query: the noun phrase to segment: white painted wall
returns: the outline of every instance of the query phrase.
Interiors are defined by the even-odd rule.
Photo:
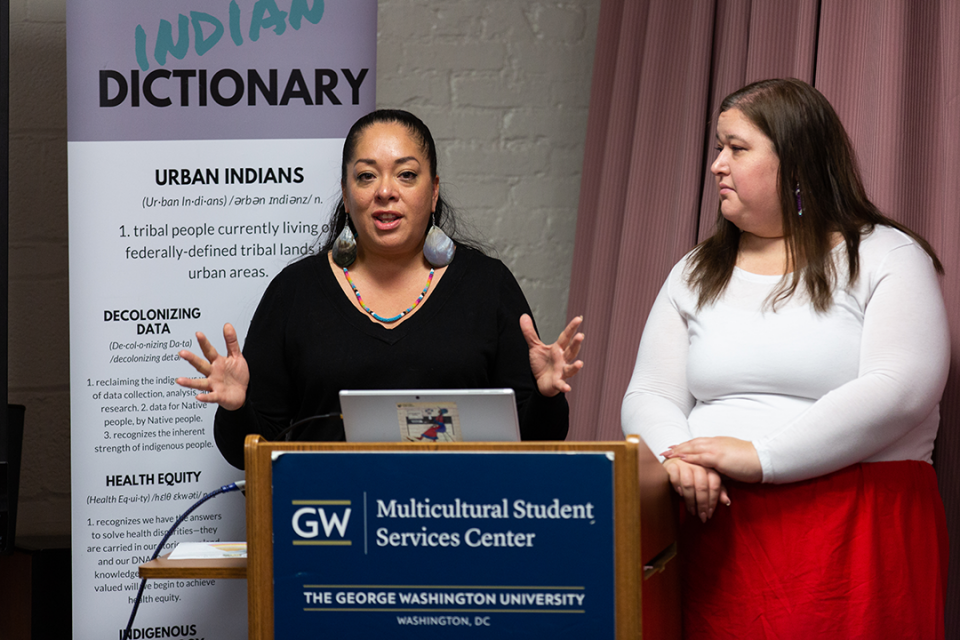
[[[553,341],[565,322],[592,65],[600,0],[550,1],[512,0],[379,0],[377,105],[410,109],[430,125],[439,146],[441,180],[481,240],[489,244],[517,276],[534,311],[544,339]],[[11,0],[10,222],[9,401],[27,406],[18,534],[23,535],[69,534],[70,499],[66,135],[65,0]]]

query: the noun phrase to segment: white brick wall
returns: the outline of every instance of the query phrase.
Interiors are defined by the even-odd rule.
[[[564,324],[599,0],[559,1],[494,0],[380,0],[378,18],[378,106],[401,107],[415,112],[431,127],[441,151],[441,180],[476,231],[512,269],[527,295],[545,339],[553,340]],[[70,529],[68,285],[67,258],[65,0],[11,0],[10,263],[9,361],[10,401],[27,405],[18,533],[25,535],[68,534]]]
[[[527,295],[544,339],[552,341],[564,327],[570,274],[599,0],[563,1],[485,0],[380,0],[379,9],[377,106],[406,108],[419,116],[430,126],[439,147],[441,181],[482,240],[488,243],[513,271]]]

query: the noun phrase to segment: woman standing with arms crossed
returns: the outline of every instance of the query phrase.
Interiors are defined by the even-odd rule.
[[[639,434],[660,457],[689,514],[681,528],[685,638],[942,638],[947,559],[946,521],[931,460],[950,357],[947,321],[936,274],[943,269],[927,241],[880,213],[866,196],[847,134],[826,98],[799,80],[768,80],[749,85],[723,100],[717,125],[717,157],[711,167],[720,193],[717,232],[676,264],[650,312],[621,414],[624,433]]]
[[[252,320],[242,354],[232,325],[224,328],[226,353],[221,355],[201,333],[196,334],[204,357],[185,351],[179,352],[202,376],[177,379],[178,384],[197,390],[197,401],[220,404],[215,421],[215,441],[227,461],[242,469],[244,437],[252,432],[275,438],[330,441],[344,440],[338,394],[341,389],[415,389],[509,387],[515,390],[523,440],[563,440],[568,430],[567,380],[583,366],[576,358],[584,335],[577,332],[582,318],[575,318],[551,346],[539,341],[524,294],[507,267],[468,245],[456,243],[439,230],[441,226],[454,227],[440,191],[436,146],[429,130],[416,116],[401,110],[378,110],[355,122],[344,143],[341,178],[342,196],[334,211],[334,234],[319,253],[288,266],[269,285]]]

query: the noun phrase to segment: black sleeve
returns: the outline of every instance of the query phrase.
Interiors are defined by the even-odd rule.
[[[495,386],[513,387],[517,398],[519,420],[522,440],[564,440],[568,432],[569,414],[567,401],[562,393],[550,398],[541,395],[530,367],[529,349],[519,325],[520,316],[525,313],[532,314],[518,283],[509,271],[503,266],[498,308],[499,343],[493,381]]]
[[[285,325],[287,313],[295,288],[288,282],[289,278],[278,277],[267,288],[254,315],[244,342],[243,352],[251,374],[244,406],[234,411],[218,408],[214,424],[215,441],[224,458],[235,467],[242,469],[244,465],[244,439],[249,434],[260,434],[269,440],[274,439],[292,420],[297,402],[292,393],[295,389],[286,357],[285,340],[286,336]]]

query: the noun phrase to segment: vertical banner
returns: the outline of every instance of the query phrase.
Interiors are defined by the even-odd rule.
[[[375,108],[376,0],[169,0],[161,3],[77,0],[67,7],[72,513],[74,638],[118,638],[127,624],[138,585],[137,565],[148,560],[168,528],[201,496],[244,476],[223,461],[213,441],[214,406],[199,404],[173,381],[194,371],[176,355],[180,349],[197,350],[193,333],[201,329],[222,348],[221,327],[229,320],[242,337],[265,286],[284,266],[311,252],[338,195],[342,141],[354,120]],[[149,580],[131,638],[232,639],[246,636],[246,583],[239,580]],[[241,494],[228,494],[205,504],[180,525],[169,543],[244,539],[244,506]]]

